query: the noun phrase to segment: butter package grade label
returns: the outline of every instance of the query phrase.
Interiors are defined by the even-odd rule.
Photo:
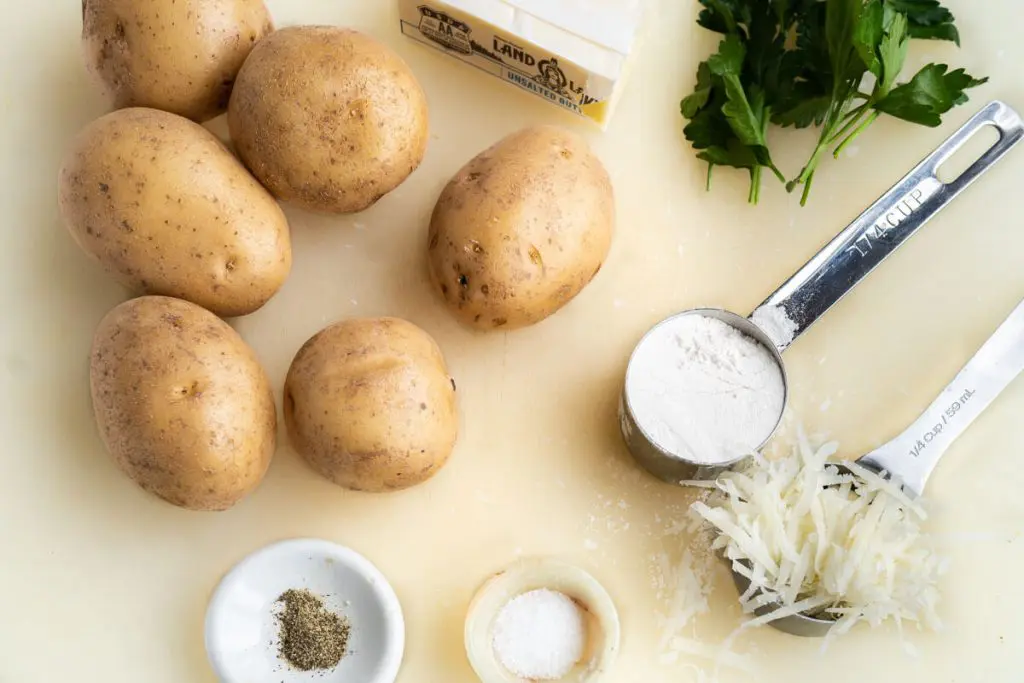
[[[401,30],[406,36],[439,50],[553,104],[605,127],[623,88],[628,62],[633,51],[643,11],[642,0],[399,0]]]

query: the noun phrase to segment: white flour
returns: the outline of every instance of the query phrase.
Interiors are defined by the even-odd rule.
[[[755,310],[751,318],[775,343],[777,347],[784,347],[793,342],[797,328],[797,324],[789,318],[785,310],[777,306],[763,306]]]
[[[720,320],[698,315],[688,315],[671,320],[649,335],[635,352],[626,380],[631,410],[640,429],[663,449],[692,462],[703,464],[724,463],[752,453],[772,432],[784,409],[784,389],[781,371],[773,356],[764,346]]]

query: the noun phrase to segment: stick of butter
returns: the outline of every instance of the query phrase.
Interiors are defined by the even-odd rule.
[[[643,14],[644,0],[399,0],[401,28],[405,35],[444,52],[569,111],[593,121],[605,128],[623,88],[630,55],[633,51]]]

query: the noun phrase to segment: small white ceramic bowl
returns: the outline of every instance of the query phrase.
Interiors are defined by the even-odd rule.
[[[223,578],[214,593],[208,607],[205,626],[206,649],[213,668],[223,683],[351,683],[393,683],[399,671],[405,644],[404,619],[396,594],[380,571],[365,558],[352,550],[326,541],[314,539],[295,539],[272,544],[245,558]],[[284,592],[291,588],[308,590],[322,597],[328,609],[347,617],[352,628],[347,652],[334,670],[306,672],[296,670],[278,656],[278,621],[275,615],[281,608],[274,604]]]

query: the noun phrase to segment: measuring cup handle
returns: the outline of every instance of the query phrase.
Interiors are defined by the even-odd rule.
[[[1024,301],[1011,314],[939,396],[911,426],[897,438],[879,449],[862,457],[860,461],[872,469],[889,471],[916,493],[921,493],[929,476],[950,446],[1024,369]]]
[[[759,310],[781,309],[792,323],[793,332],[773,341],[781,352],[905,241],[1024,138],[1024,123],[1015,111],[998,100],[986,106],[861,215],[761,304],[751,317],[757,319]],[[961,148],[966,141],[985,126],[993,126],[999,131],[999,140],[955,180],[944,184],[937,176],[938,168]]]

